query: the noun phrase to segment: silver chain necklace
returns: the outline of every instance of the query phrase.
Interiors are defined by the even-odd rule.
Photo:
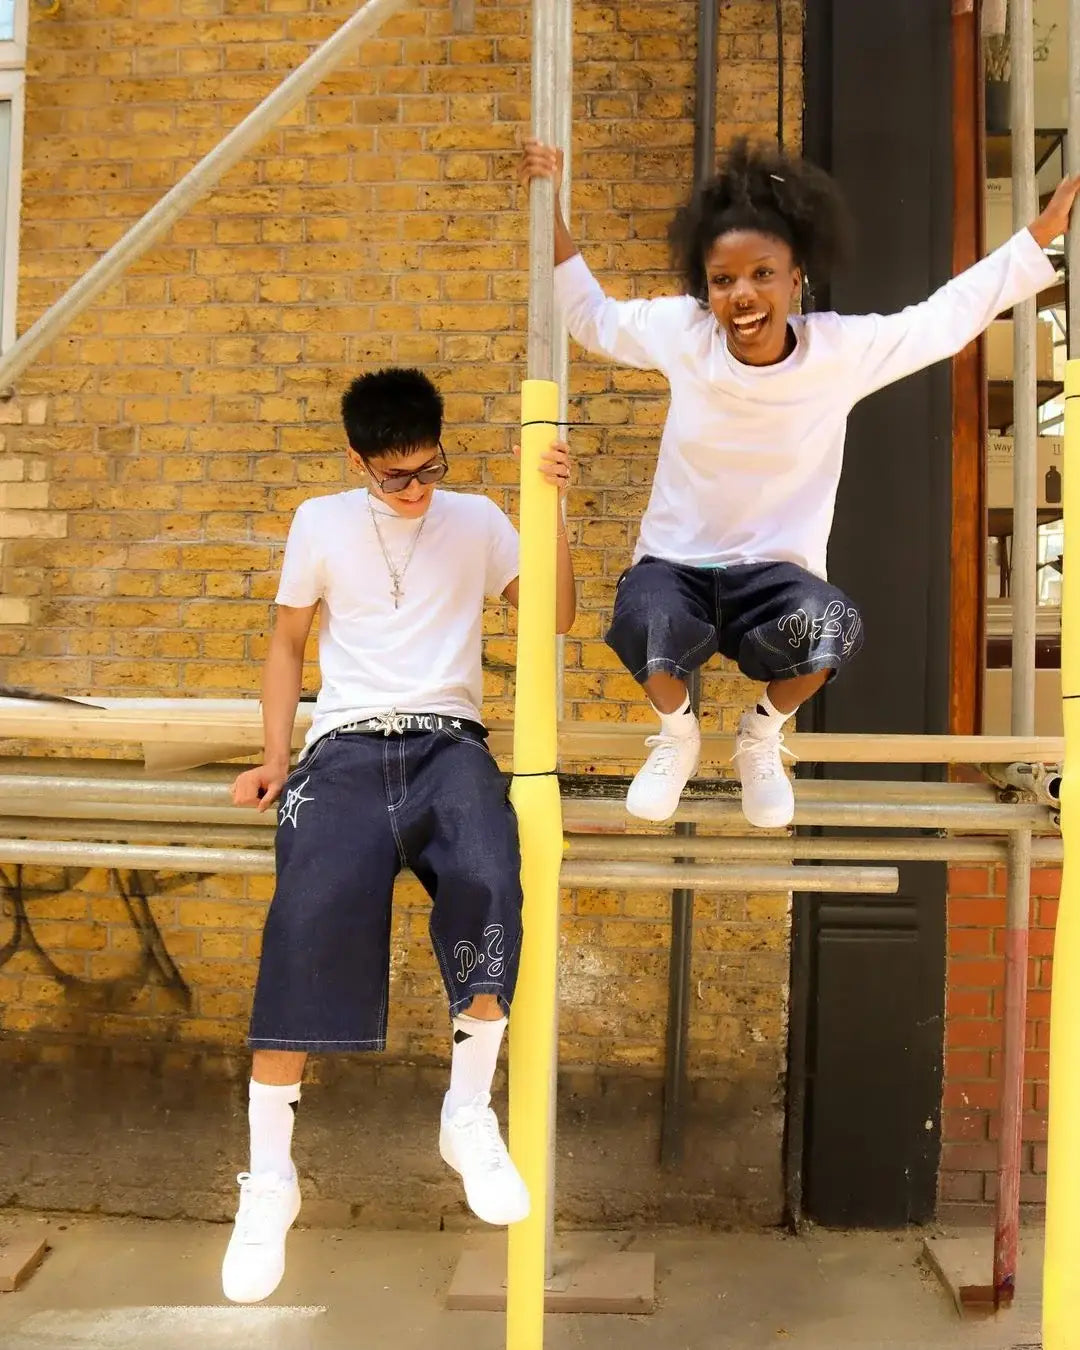
[[[376,514],[369,495],[368,506],[373,526],[391,581],[391,593],[394,603],[394,608],[397,609],[403,594],[403,580],[427,518],[426,514],[421,519],[400,568],[395,565],[380,530]]]

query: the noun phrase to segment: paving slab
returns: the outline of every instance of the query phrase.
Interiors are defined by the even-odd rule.
[[[290,1237],[287,1275],[275,1297],[256,1308],[231,1308],[220,1296],[219,1271],[229,1227],[186,1222],[19,1215],[19,1226],[34,1225],[51,1250],[45,1262],[22,1291],[0,1296],[0,1344],[7,1350],[192,1350],[451,1350],[502,1350],[505,1320],[501,1313],[448,1311],[447,1291],[463,1252],[491,1246],[491,1234],[380,1232],[299,1228]],[[546,1319],[545,1350],[1000,1350],[1038,1346],[1038,1297],[1022,1276],[1018,1300],[1010,1312],[976,1321],[963,1321],[923,1256],[923,1233],[812,1233],[798,1239],[775,1232],[733,1233],[656,1231],[590,1236],[588,1243],[655,1255],[657,1307],[647,1315],[551,1314]],[[580,1246],[583,1235],[570,1234],[560,1240]]]

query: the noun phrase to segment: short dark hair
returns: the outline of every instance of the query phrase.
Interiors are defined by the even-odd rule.
[[[349,445],[365,460],[436,446],[440,443],[444,408],[442,398],[431,380],[417,369],[389,368],[366,374],[353,381],[341,399],[341,413]]]
[[[676,214],[668,231],[673,266],[681,275],[687,292],[707,308],[709,293],[704,259],[717,239],[731,231],[752,230],[780,239],[790,247],[795,262],[815,282],[825,281],[834,266],[846,256],[851,239],[850,216],[836,182],[820,168],[768,144],[752,144],[743,136],[731,143],[721,170],[703,185]]]

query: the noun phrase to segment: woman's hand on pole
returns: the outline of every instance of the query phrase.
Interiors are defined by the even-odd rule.
[[[560,195],[562,188],[564,168],[564,153],[562,149],[546,145],[534,139],[525,141],[517,173],[519,180],[527,189],[535,179],[550,179],[554,186],[554,262],[557,266],[576,255],[578,251],[564,218],[561,206]]]
[[[1080,175],[1074,175],[1064,179],[1058,186],[1046,207],[1029,227],[1030,232],[1038,244],[1045,249],[1057,238],[1065,234],[1069,230],[1070,217],[1080,190]]]
[[[518,173],[519,181],[527,188],[535,178],[551,179],[554,183],[556,202],[561,191],[563,177],[564,159],[563,151],[530,138],[524,145]]]

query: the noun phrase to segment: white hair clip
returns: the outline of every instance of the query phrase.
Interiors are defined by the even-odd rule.
[[[771,173],[769,177],[775,181],[783,183],[785,180],[782,176],[772,173]]]

